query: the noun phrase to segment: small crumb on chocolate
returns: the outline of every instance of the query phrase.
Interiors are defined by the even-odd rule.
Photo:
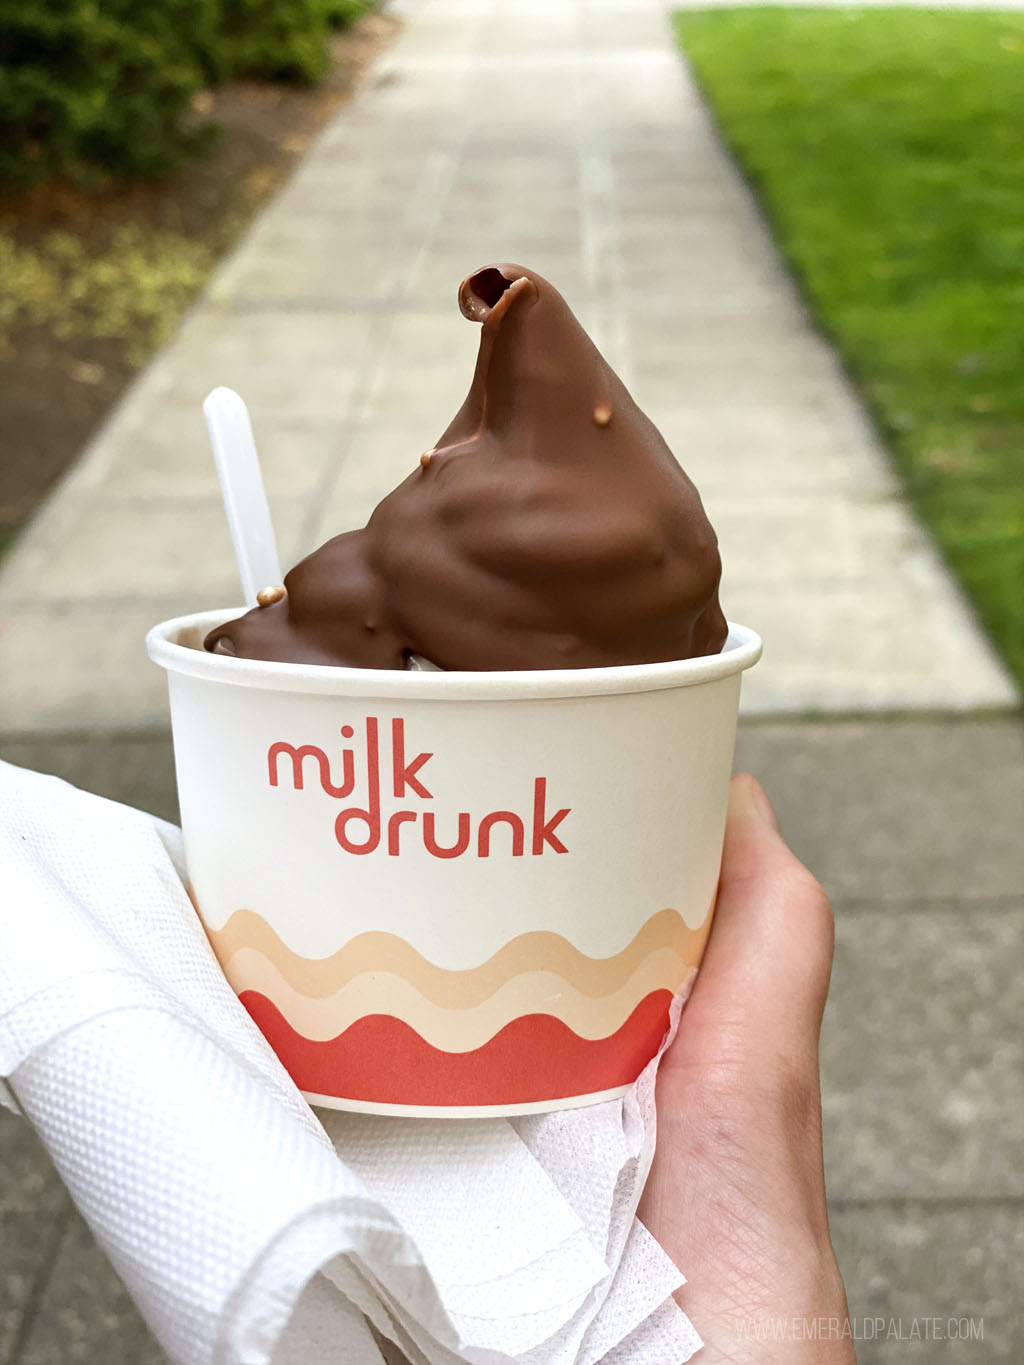
[[[260,607],[267,607],[283,599],[287,594],[286,588],[282,585],[272,585],[262,588],[257,594],[257,602]]]
[[[435,450],[431,449],[421,454],[419,462],[422,468],[426,469],[430,464],[435,453]]]
[[[612,418],[612,410],[609,404],[600,404],[593,410],[593,420],[596,425],[600,427],[604,427],[608,426]]]

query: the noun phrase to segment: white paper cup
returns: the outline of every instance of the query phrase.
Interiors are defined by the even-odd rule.
[[[168,671],[176,766],[188,871],[195,903],[228,980],[311,1103],[379,1113],[469,1116],[537,1112],[596,1102],[623,1094],[661,1044],[673,995],[693,977],[707,937],[719,869],[742,670],[757,662],[762,646],[753,631],[733,624],[721,655],[679,662],[583,670],[476,673],[404,672],[262,662],[206,653],[197,647],[206,632],[237,613],[221,611],[164,622],[146,637],[149,656]]]

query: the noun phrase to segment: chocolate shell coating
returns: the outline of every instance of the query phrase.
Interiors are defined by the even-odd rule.
[[[364,529],[338,535],[294,567],[284,580],[288,595],[211,631],[205,648],[252,658],[401,670],[415,653],[448,670],[583,668],[681,659],[719,652],[728,631],[717,599],[721,568],[716,539],[695,489],[661,437],[596,349],[558,292],[542,277],[518,265],[500,264],[478,270],[459,287],[463,316],[482,325],[478,360],[467,399],[434,448],[376,508]]]

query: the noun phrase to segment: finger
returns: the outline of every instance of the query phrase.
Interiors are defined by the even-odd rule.
[[[818,1035],[829,983],[833,946],[833,922],[828,900],[819,884],[784,843],[767,797],[753,777],[740,773],[731,786],[721,874],[711,934],[687,1013],[683,1033],[706,1026],[721,1040],[727,1035],[733,1053],[757,1066],[783,1055],[798,1063],[816,1056]]]

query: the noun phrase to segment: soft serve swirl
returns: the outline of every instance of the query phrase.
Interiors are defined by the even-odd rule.
[[[555,289],[534,271],[501,263],[477,270],[460,285],[459,304],[464,317],[482,325],[478,360],[468,396],[446,431],[401,484],[380,502],[364,528],[337,536],[294,567],[284,580],[287,593],[210,632],[206,649],[249,658],[402,670],[416,654],[447,670],[584,668],[681,659],[719,652],[728,630],[717,598],[721,567],[716,538],[696,491],[650,420],[641,412]]]

